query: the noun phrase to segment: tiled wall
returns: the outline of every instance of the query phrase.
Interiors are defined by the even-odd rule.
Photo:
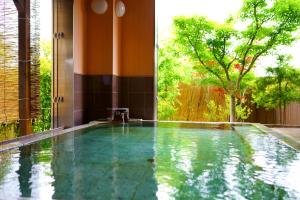
[[[154,119],[154,77],[119,77],[119,83],[121,87],[121,90],[119,94],[119,107],[128,107],[130,114],[130,118],[143,119],[151,120]]]
[[[75,74],[74,80],[75,84],[74,90],[75,106],[74,113],[75,125],[83,124],[98,119],[106,119],[108,116],[107,108],[118,107],[124,107],[129,108],[130,118],[145,119],[149,120],[154,119],[154,77],[121,77],[109,75],[83,75]]]
[[[126,14],[120,18],[115,15],[114,8],[118,0],[107,0],[109,5],[106,13],[102,15],[98,15],[91,10],[90,5],[92,0],[74,0],[74,40],[74,77],[75,84],[74,93],[74,113],[75,125],[83,124],[93,120],[102,119],[106,119],[108,116],[107,108],[118,107],[129,107],[130,118],[154,119],[154,92],[153,86],[155,70],[155,0],[124,0],[126,7]]]

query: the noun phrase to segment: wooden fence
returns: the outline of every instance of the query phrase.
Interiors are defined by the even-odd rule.
[[[179,102],[177,106],[177,113],[171,117],[171,120],[197,121],[212,121],[212,119],[206,116],[207,112],[211,112],[208,107],[209,100],[213,100],[221,108],[226,108],[225,101],[225,97],[223,93],[217,90],[213,87],[201,87],[195,84],[187,85],[184,84],[180,86],[181,95],[178,97]],[[281,124],[280,117],[280,109],[267,110],[253,106],[251,116],[245,121],[266,124]],[[285,114],[283,113],[285,121],[282,124],[291,125],[300,125],[300,103],[292,103],[287,106]],[[220,113],[219,111],[215,111],[213,114],[222,116],[221,118],[215,117],[219,120],[213,120],[213,121],[228,121],[228,117],[224,116],[224,113]]]
[[[300,125],[300,104],[295,102],[290,104],[286,107],[286,112],[280,111],[280,109],[268,110],[261,108],[255,109],[252,114],[247,121],[251,122],[255,122],[265,124],[275,124],[294,125]],[[282,118],[284,119],[280,119],[280,112],[282,112],[283,117]]]
[[[19,109],[18,78],[18,69],[16,68],[12,68],[4,69],[0,64],[0,123],[7,122],[11,122],[15,121],[19,119]]]
[[[209,114],[208,102],[213,99],[220,108],[225,107],[225,98],[224,94],[216,91],[216,88],[212,87],[201,87],[195,84],[191,85],[182,84],[180,87],[180,91],[181,95],[178,97],[179,102],[177,105],[177,113],[171,117],[171,120],[195,121],[212,121],[204,114]],[[220,121],[226,121],[226,117],[222,119],[219,118]],[[223,113],[219,113],[216,110],[216,115],[220,115]]]
[[[4,0],[0,0],[0,123],[13,123],[21,118],[21,122],[30,121],[30,120],[38,117],[40,113],[40,101],[39,97],[40,91],[40,33],[39,0],[24,1],[27,3],[20,6],[20,1]],[[17,10],[17,8],[23,8],[23,10]],[[24,20],[25,17],[31,20]]]

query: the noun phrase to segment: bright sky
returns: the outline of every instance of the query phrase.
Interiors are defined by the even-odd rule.
[[[242,5],[242,0],[156,0],[156,7],[158,15],[158,36],[160,41],[169,37],[170,35],[173,17],[182,15],[186,16],[197,15],[207,16],[211,20],[221,23],[229,16],[237,13]],[[51,4],[52,0],[40,0],[41,10],[41,39],[51,39],[52,33],[52,11]],[[300,67],[300,57],[298,51],[300,48],[300,40],[295,46],[284,49],[284,52],[291,54],[294,58],[292,61],[292,65]],[[262,65],[271,65],[274,61],[274,57],[270,57],[261,61]],[[257,76],[264,74],[262,69],[256,72]]]
[[[169,36],[173,17],[182,15],[185,16],[199,15],[206,16],[212,20],[221,23],[228,17],[232,14],[234,14],[239,11],[239,10],[242,5],[242,0],[157,0],[158,24],[158,28],[160,40],[165,38]]]
[[[40,29],[41,33],[41,39],[47,40],[51,40],[52,34],[52,0],[40,0],[40,9],[41,7],[40,18],[41,18],[40,21],[41,25]]]

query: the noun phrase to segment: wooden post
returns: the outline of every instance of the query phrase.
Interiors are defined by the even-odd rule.
[[[30,0],[13,0],[16,7],[18,11],[18,44],[19,66],[19,109],[20,129],[21,135],[26,135],[32,133],[31,118],[31,109],[30,100],[31,94],[30,96],[31,91],[30,84],[30,29]]]

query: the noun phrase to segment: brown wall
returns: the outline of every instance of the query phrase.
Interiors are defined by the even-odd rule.
[[[127,10],[125,15],[122,19],[122,65],[120,75],[125,76],[154,76],[154,59],[155,37],[155,5],[154,0],[124,0]]]
[[[74,62],[75,64],[74,69],[75,73],[80,74],[112,74],[112,49],[113,33],[112,4],[112,0],[108,0],[109,5],[108,10],[105,14],[101,15],[97,15],[91,10],[90,5],[92,0],[75,0],[74,3]]]
[[[109,3],[108,9],[105,14],[101,15],[96,14],[91,10],[90,5],[92,0],[89,0],[87,5],[88,9],[87,16],[87,33],[86,38],[87,46],[87,63],[86,61],[87,74],[96,75],[112,75],[113,51],[113,45],[112,47],[113,39],[113,6],[112,8],[113,0],[108,0],[108,5]]]
[[[91,0],[75,0],[74,11],[74,35],[75,73],[91,75],[108,75],[131,76],[154,76],[154,59],[155,37],[155,7],[154,0],[124,0],[126,7],[126,12],[124,16],[120,18],[115,15],[114,5],[118,0],[108,0],[108,9],[106,13],[102,15],[98,15],[93,12],[90,7]]]
[[[74,0],[74,30],[74,38],[73,36],[74,42],[74,73],[81,74],[86,74],[87,69],[85,68],[86,64],[87,48],[86,38],[87,32],[87,12],[85,0]]]
[[[119,0],[108,0],[108,11],[103,15],[97,15],[91,10],[90,5],[92,0],[75,0],[74,11],[74,38],[75,106],[74,112],[76,124],[85,123],[92,120],[107,117],[106,110],[111,107],[129,107],[131,118],[153,119],[154,115],[154,72],[155,67],[154,63],[155,41],[155,0],[123,0],[126,6],[126,12],[124,16],[120,18],[115,15],[115,3]]]
[[[122,58],[122,24],[123,18],[120,18],[115,15],[115,6],[113,6],[113,74],[115,75],[119,75],[120,73],[121,64]],[[114,4],[116,4],[118,0],[114,0]]]
[[[75,73],[79,74],[94,75],[112,75],[113,51],[113,9],[112,5],[114,0],[108,0],[108,9],[106,13],[102,15],[98,15],[93,12],[90,7],[92,0],[75,0],[74,5],[74,62],[75,64],[74,69]]]

